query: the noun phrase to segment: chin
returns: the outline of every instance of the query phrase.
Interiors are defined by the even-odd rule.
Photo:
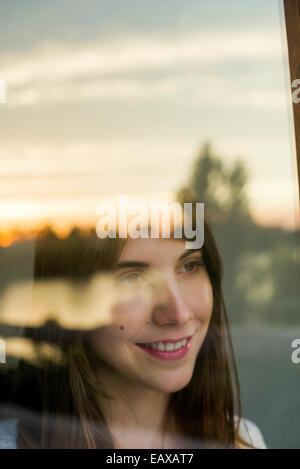
[[[193,370],[181,370],[180,372],[174,373],[166,373],[165,376],[152,382],[150,386],[153,390],[164,393],[173,393],[179,391],[187,386],[190,382],[193,374]]]

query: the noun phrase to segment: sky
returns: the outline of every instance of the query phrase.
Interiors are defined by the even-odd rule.
[[[83,1],[33,0],[21,1],[1,0],[0,5],[0,78],[6,82],[6,104],[0,104],[0,245],[10,242],[13,230],[25,231],[49,223],[61,231],[74,224],[96,224],[96,207],[102,201],[115,199],[117,194],[127,194],[132,200],[157,201],[172,200],[176,191],[187,181],[194,160],[202,144],[208,139],[228,164],[238,158],[244,160],[249,172],[248,192],[253,214],[259,222],[295,228],[297,194],[295,172],[295,158],[288,84],[288,70],[280,0],[253,0],[249,2],[237,0],[150,0],[89,0]]]

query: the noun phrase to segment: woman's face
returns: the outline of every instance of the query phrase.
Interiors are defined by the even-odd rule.
[[[211,284],[202,259],[202,252],[197,250],[185,251],[185,240],[167,239],[130,239],[126,241],[114,274],[125,288],[138,290],[147,280],[148,273],[152,270],[158,271],[163,277],[168,300],[163,303],[137,302],[135,306],[132,302],[121,304],[118,313],[122,320],[116,324],[94,330],[91,336],[91,342],[96,353],[106,365],[105,370],[109,378],[122,385],[137,386],[168,393],[178,391],[188,384],[192,376],[197,356],[206,335],[213,308],[213,297]]]

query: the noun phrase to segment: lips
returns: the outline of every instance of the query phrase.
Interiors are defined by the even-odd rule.
[[[157,358],[165,360],[171,360],[178,359],[184,357],[187,353],[189,349],[192,336],[179,339],[170,339],[166,340],[147,343],[137,343],[136,345],[144,351],[149,354]]]

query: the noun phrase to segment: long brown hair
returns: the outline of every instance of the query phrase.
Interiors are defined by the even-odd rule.
[[[238,430],[241,413],[240,391],[227,314],[222,291],[222,279],[223,271],[221,259],[209,224],[205,220],[204,233],[203,258],[213,290],[213,310],[208,331],[197,358],[192,378],[188,385],[177,392],[171,393],[168,411],[168,415],[172,415],[183,437],[202,446],[210,446],[235,447],[245,444],[239,435]],[[47,370],[44,379],[44,408],[39,441],[34,443],[26,428],[26,424],[20,426],[18,447],[69,448],[113,448],[113,439],[101,410],[96,400],[97,393],[102,392],[93,370],[88,351],[88,347],[83,334],[77,333],[69,344],[61,344],[66,352],[67,366],[63,367],[60,373],[51,373],[51,365]],[[91,261],[97,270],[112,270],[118,261],[124,241],[119,239],[97,240],[97,247],[94,252],[81,252],[81,272],[84,277]],[[36,271],[43,276],[42,263],[37,253]]]

